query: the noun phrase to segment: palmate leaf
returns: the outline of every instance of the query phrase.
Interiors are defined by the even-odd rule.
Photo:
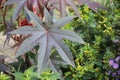
[[[43,9],[45,10],[44,15],[45,13],[45,21],[43,22],[33,13],[27,9],[26,10],[31,19],[32,20],[33,20],[36,26],[35,27],[25,26],[15,30],[16,31],[12,31],[11,34],[27,34],[32,35],[25,40],[23,42],[19,48],[16,54],[17,57],[24,54],[29,51],[37,45],[39,45],[38,56],[38,72],[40,73],[44,70],[49,66],[52,66],[53,65],[50,60],[51,52],[52,48],[54,47],[57,51],[61,58],[68,64],[74,67],[74,63],[72,59],[72,54],[68,47],[67,47],[63,41],[63,39],[67,39],[73,41],[78,42],[82,44],[85,42],[75,33],[76,32],[63,30],[59,29],[62,27],[59,25],[63,25],[62,26],[66,24],[74,18],[76,16],[73,16],[65,17],[54,23],[53,22],[51,18],[49,13],[48,13],[47,9]]]

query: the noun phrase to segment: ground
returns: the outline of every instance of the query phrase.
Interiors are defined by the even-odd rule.
[[[14,43],[13,39],[12,41],[11,39],[8,45],[7,43],[3,48],[3,46],[6,36],[3,36],[3,33],[1,31],[0,36],[0,55],[4,55],[5,58],[6,56],[5,61],[5,62],[10,63],[16,61],[15,56],[15,49],[11,48],[11,47]]]

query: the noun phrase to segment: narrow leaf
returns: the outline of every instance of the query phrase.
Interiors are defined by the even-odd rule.
[[[9,0],[5,2],[5,5],[9,5],[18,3],[20,0]]]
[[[102,7],[99,3],[95,2],[89,2],[88,5],[93,11],[97,12],[98,7],[99,8],[103,8]]]
[[[51,43],[49,43],[47,35],[43,36],[41,40],[39,40],[43,42],[40,42],[39,47],[40,47],[38,51],[38,73],[40,73],[46,69],[49,61],[50,56],[50,52],[48,51],[51,51],[52,48]]]
[[[35,25],[37,25],[38,28],[42,30],[46,30],[42,27],[42,20],[39,19],[38,16],[37,16],[32,12],[27,9],[25,10],[27,11],[29,16],[30,16],[31,20],[34,21]]]
[[[8,33],[13,34],[22,34],[20,35],[26,34],[26,35],[30,34],[35,31],[39,31],[39,29],[35,27],[28,26],[24,26],[22,27],[17,29],[11,32]]]
[[[52,24],[53,28],[59,28],[57,29],[61,28],[66,24],[70,22],[71,20],[75,18],[75,16],[68,16],[63,18],[62,18],[58,21],[53,24],[53,26]]]
[[[16,57],[20,56],[24,54],[32,49],[37,45],[38,45],[38,42],[40,42],[36,39],[41,38],[41,36],[45,33],[43,32],[37,32],[39,33],[35,32],[37,33],[29,37],[25,40],[23,42],[20,46],[18,50],[17,49]]]
[[[60,2],[57,0],[49,0],[47,5],[48,7],[54,4],[55,4]]]
[[[64,40],[64,38],[75,42],[80,42],[78,43],[84,44],[85,43],[81,37],[76,34],[76,33],[72,31],[62,30],[52,29],[54,30],[50,30],[54,33],[52,35],[56,36],[59,35],[59,37],[63,38]]]
[[[14,10],[13,16],[12,17],[12,21],[16,20],[21,10],[24,6],[26,2],[26,0],[21,0],[23,1],[19,1],[19,2]]]
[[[44,6],[44,12],[45,22],[51,24],[53,23],[53,18],[52,17],[46,8]]]
[[[48,66],[53,72],[57,73],[61,73],[62,75],[62,72],[58,66],[59,65],[55,65],[57,64],[53,62],[55,61],[49,60],[49,65]]]
[[[66,51],[61,45],[60,47],[59,41],[56,41],[59,39],[55,39],[52,35],[52,39],[54,42],[54,44],[53,44],[56,49],[61,57],[62,57],[62,59],[72,66],[74,67],[74,64],[71,58],[70,58],[66,55]]]
[[[62,17],[65,17],[67,13],[66,12],[65,0],[60,0],[60,12]]]
[[[3,47],[4,46],[5,46],[6,43],[9,43],[11,36],[12,35],[8,33],[13,30],[13,23],[11,19],[10,19],[9,23],[8,21],[5,22],[6,26],[6,29],[4,33],[2,34],[5,35],[6,35],[6,39],[5,39]]]
[[[58,40],[57,39],[58,43],[64,51],[66,55],[69,59],[72,64],[69,64],[74,67],[75,67],[73,59],[72,54],[70,50],[67,46],[68,45],[64,45],[66,44],[61,41],[63,40]],[[63,56],[60,52],[59,55],[65,57],[66,56]],[[69,62],[67,60],[64,61]],[[64,60],[66,58],[62,59]]]
[[[83,5],[91,1],[92,0],[75,0],[80,4],[78,5]]]
[[[99,3],[93,0],[75,0],[80,4],[78,5],[82,5],[87,4],[89,7],[91,9],[96,12],[97,12],[98,7],[99,8],[102,8],[102,5]]]
[[[68,3],[73,9],[77,15],[79,18],[80,16],[78,9],[75,4],[72,0],[66,0]]]

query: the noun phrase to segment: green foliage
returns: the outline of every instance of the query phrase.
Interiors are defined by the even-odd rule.
[[[8,6],[10,7],[7,6],[5,8],[4,6],[1,10],[0,8],[0,17],[1,15],[0,20],[0,32],[3,31],[7,30],[6,29],[6,26],[4,25],[6,25],[4,21],[9,21],[11,18],[13,11],[13,10],[12,6]]]
[[[48,71],[43,72],[39,77],[41,80],[58,80],[56,79],[60,78],[60,74],[59,73],[55,73]]]
[[[54,73],[50,71],[49,70],[45,71],[41,74],[40,75],[36,72],[35,71],[34,67],[31,67],[27,69],[27,71],[26,69],[24,73],[20,72],[16,72],[14,73],[15,79],[16,80],[58,80],[56,79],[60,78],[60,74],[56,73]]]
[[[71,51],[73,51],[75,59],[76,69],[74,69],[71,67],[69,67],[70,71],[66,71],[65,76],[65,80],[70,80],[68,79],[75,80],[107,80],[112,79],[112,78],[108,76],[108,71],[110,70],[109,61],[110,59],[115,57],[115,56],[119,55],[119,53],[116,49],[115,50],[116,46],[114,43],[114,41],[118,38],[116,35],[118,32],[117,28],[116,30],[116,26],[120,26],[120,22],[119,20],[120,18],[118,17],[120,14],[118,10],[118,8],[114,8],[114,10],[113,11],[99,10],[99,12],[97,13],[93,13],[95,12],[91,11],[87,5],[83,5],[85,6],[79,8],[80,12],[82,18],[80,19],[75,19],[68,25],[75,26],[74,29],[80,36],[82,33],[82,36],[86,43],[84,46],[80,46],[76,43],[72,43],[68,41],[66,41],[71,49]],[[65,27],[68,29],[72,29],[71,28],[66,25]]]
[[[34,72],[34,67],[32,67],[30,68],[24,71],[26,72],[22,73],[20,72],[16,72],[14,73],[15,79],[16,80],[33,80],[31,79],[35,80],[35,76],[38,75],[38,74]]]
[[[10,80],[10,77],[5,74],[2,72],[0,72],[0,80]]]

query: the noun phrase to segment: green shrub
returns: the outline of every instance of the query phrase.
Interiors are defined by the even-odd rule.
[[[113,77],[108,76],[108,71],[111,69],[109,64],[109,60],[112,58],[114,58],[119,55],[119,53],[118,49],[115,48],[117,47],[116,44],[114,42],[118,39],[119,39],[117,35],[115,34],[119,34],[118,25],[120,28],[120,18],[117,16],[120,16],[120,11],[115,5],[113,11],[101,10],[100,9],[98,13],[95,13],[89,9],[90,8],[86,5],[82,6],[84,7],[79,8],[81,15],[82,18],[80,19],[74,19],[69,25],[70,26],[75,26],[73,29],[80,35],[82,36],[86,43],[84,46],[80,46],[76,43],[71,43],[70,41],[66,41],[71,49],[71,51],[73,51],[75,59],[76,69],[69,67],[70,71],[66,71],[65,76],[65,80],[70,80],[68,79],[75,80],[105,80],[115,79],[117,78]],[[71,27],[68,27],[68,25],[65,26],[67,29],[71,29]]]

